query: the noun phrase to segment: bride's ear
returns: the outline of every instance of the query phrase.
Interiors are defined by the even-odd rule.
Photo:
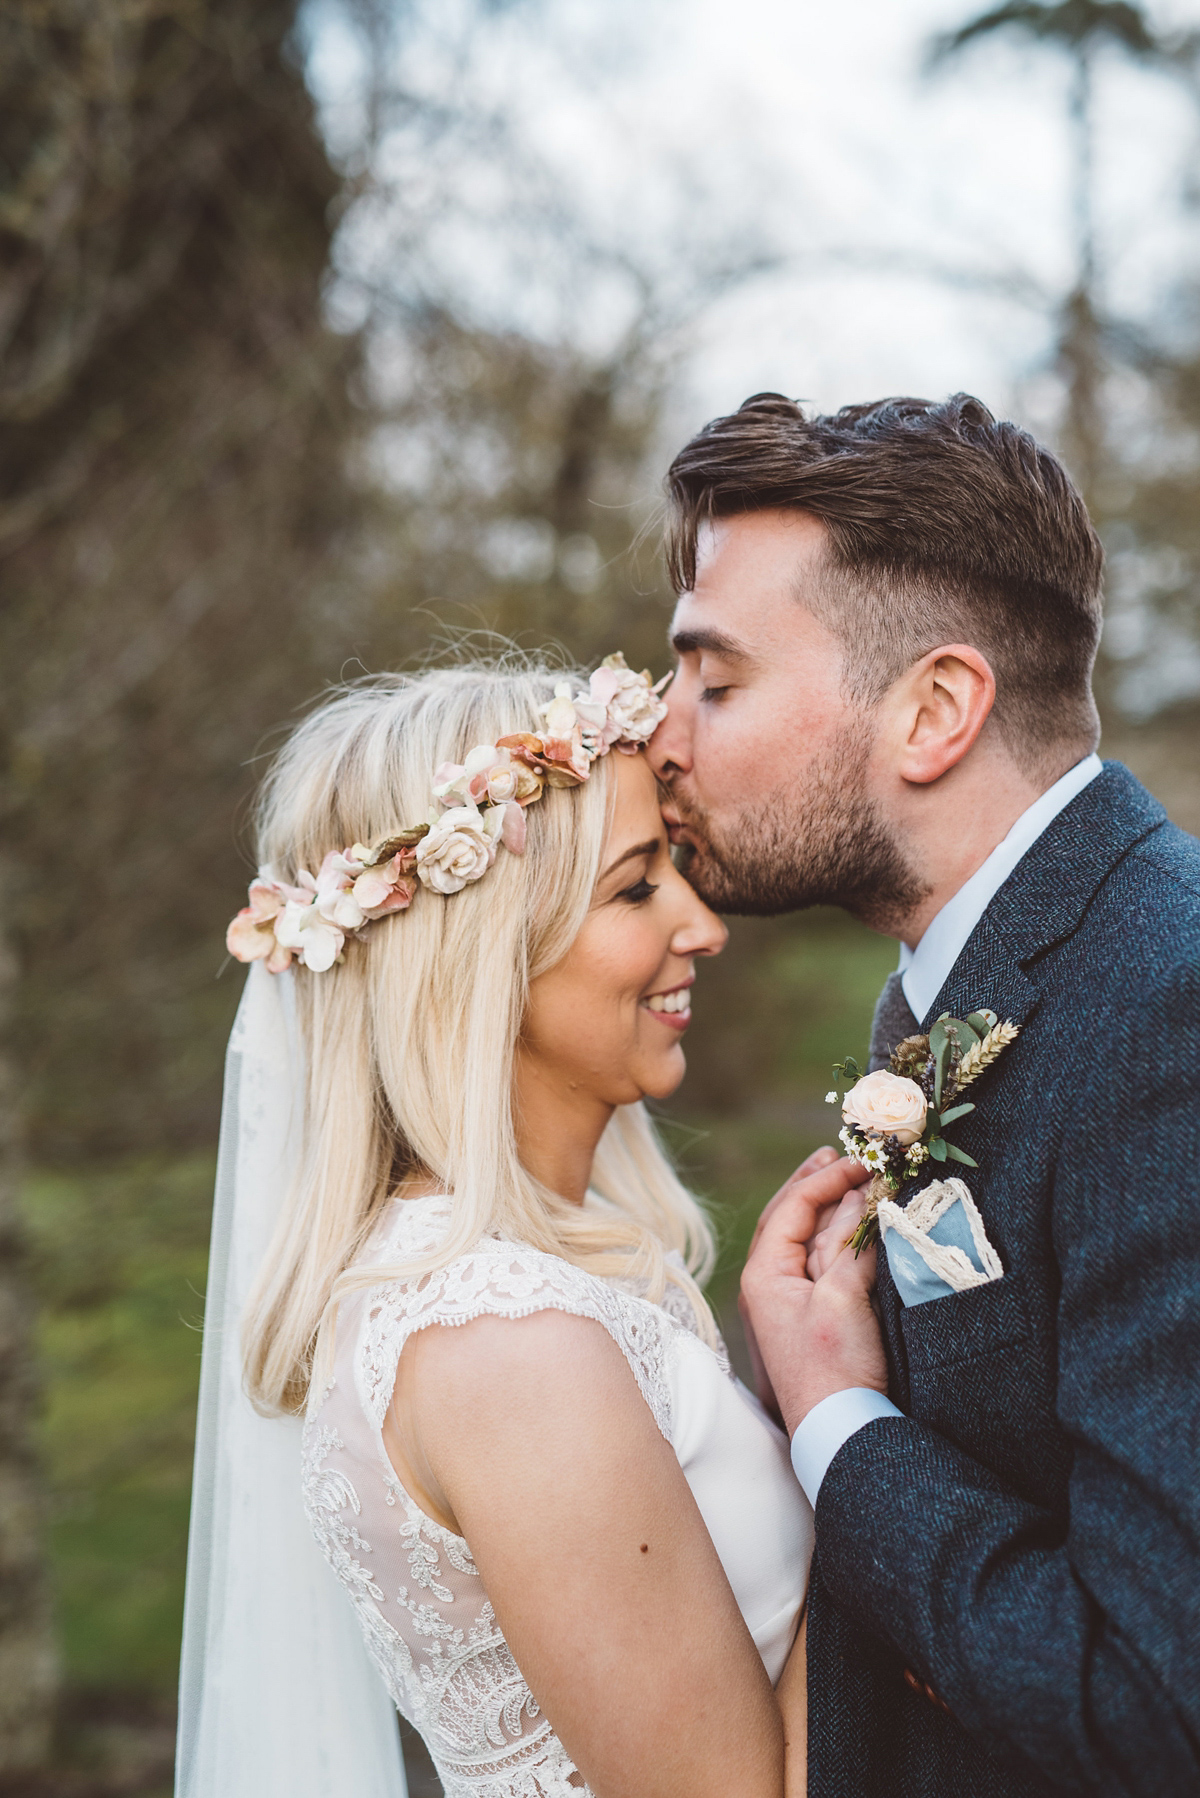
[[[899,750],[896,772],[906,781],[921,785],[931,784],[963,760],[976,741],[994,706],[997,685],[990,664],[980,651],[968,645],[956,644],[936,648],[914,664],[892,689]]]

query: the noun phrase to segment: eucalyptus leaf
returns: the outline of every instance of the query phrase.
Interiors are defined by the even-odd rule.
[[[972,1103],[965,1103],[952,1107],[939,1115],[939,1123],[943,1128],[949,1124],[974,1111],[977,1107]]]
[[[930,1157],[934,1160],[941,1162],[946,1160],[949,1149],[949,1145],[941,1138],[935,1138],[928,1144]]]
[[[954,1020],[961,1050],[964,1056],[982,1037],[969,1020]]]
[[[944,1080],[951,1061],[953,1042],[944,1025],[939,1022],[930,1033],[930,1048],[933,1056],[935,1069],[934,1088],[934,1108],[940,1108]]]
[[[977,1168],[979,1164],[968,1154],[953,1144],[944,1144],[945,1153],[952,1159],[973,1168]]]
[[[980,1038],[984,1037],[998,1022],[997,1014],[987,1009],[981,1009],[970,1014],[966,1020]]]

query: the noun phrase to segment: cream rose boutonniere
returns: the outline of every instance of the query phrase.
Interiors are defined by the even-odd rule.
[[[894,1135],[898,1143],[906,1148],[919,1140],[925,1128],[928,1105],[922,1089],[912,1080],[882,1069],[863,1076],[846,1095],[842,1107],[843,1119],[848,1126],[869,1137]]]
[[[927,1035],[908,1037],[894,1050],[887,1068],[864,1075],[852,1057],[833,1066],[836,1089],[827,1094],[827,1103],[840,1103],[844,1122],[839,1136],[847,1152],[874,1175],[866,1190],[867,1209],[851,1243],[857,1254],[878,1236],[876,1213],[880,1201],[891,1196],[927,1162],[953,1161],[973,1168],[978,1165],[970,1155],[946,1138],[946,1129],[975,1110],[974,1102],[954,1102],[1018,1035],[1018,1025],[999,1021],[995,1013],[983,1008],[960,1020],[943,1013]]]

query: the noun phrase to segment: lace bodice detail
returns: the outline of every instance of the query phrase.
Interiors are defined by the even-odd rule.
[[[735,1391],[727,1363],[694,1336],[688,1302],[658,1305],[547,1253],[491,1237],[424,1279],[382,1284],[344,1304],[339,1319],[331,1382],[312,1402],[304,1438],[304,1498],[312,1529],[353,1603],[375,1662],[398,1709],[422,1733],[449,1798],[587,1798],[587,1787],[544,1717],[498,1625],[467,1543],[424,1514],[390,1466],[381,1434],[403,1346],[411,1333],[432,1324],[459,1325],[486,1314],[519,1318],[547,1308],[565,1311],[602,1324],[624,1355],[660,1431],[673,1445],[680,1426],[680,1366],[694,1356],[703,1357],[703,1379]],[[398,1202],[371,1254],[382,1262],[414,1258],[435,1248],[449,1221],[449,1200],[436,1197]],[[799,1598],[811,1545],[811,1517],[788,1472],[795,1512],[805,1511]],[[785,1602],[798,1611],[793,1578]]]

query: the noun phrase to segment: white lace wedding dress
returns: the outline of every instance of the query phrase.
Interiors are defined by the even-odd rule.
[[[392,1469],[380,1434],[408,1334],[432,1324],[460,1324],[484,1314],[519,1318],[550,1307],[599,1322],[621,1348],[662,1434],[672,1444],[713,1540],[744,1618],[773,1681],[782,1671],[802,1607],[812,1547],[812,1514],[791,1471],[786,1441],[720,1356],[694,1335],[681,1293],[656,1305],[548,1254],[491,1237],[425,1281],[381,1285],[342,1306],[332,1382],[314,1401],[304,1434],[304,1498],[312,1528],[355,1606],[367,1643],[397,1709],[421,1732],[449,1798],[585,1798],[588,1789],[530,1692],[501,1632],[466,1541],[433,1521],[412,1500]],[[393,1261],[425,1253],[443,1237],[450,1200],[436,1196],[395,1202],[372,1248],[371,1257]]]

